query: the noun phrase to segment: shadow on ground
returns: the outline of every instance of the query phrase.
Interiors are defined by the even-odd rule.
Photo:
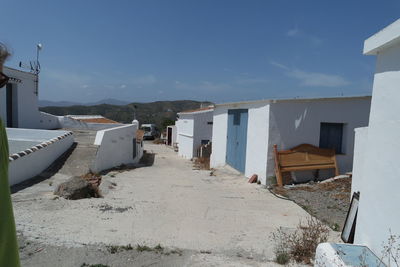
[[[153,165],[155,160],[155,153],[150,153],[145,150],[143,154],[143,156],[139,162],[139,163],[141,166],[139,167],[149,167]]]

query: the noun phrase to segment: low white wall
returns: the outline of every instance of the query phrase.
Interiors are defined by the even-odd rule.
[[[138,126],[134,124],[131,124],[104,130],[98,131],[96,137],[94,144],[98,146],[98,148],[95,159],[91,167],[92,172],[98,172],[112,168],[124,164],[130,164],[138,162],[142,154],[142,147],[136,145],[136,133]],[[134,145],[139,149],[139,156],[133,155]]]
[[[63,128],[72,129],[82,129],[98,131],[101,130],[109,129],[121,126],[123,126],[126,124],[118,123],[93,123],[85,122],[68,117],[64,116],[60,116],[59,119],[60,126]]]
[[[182,157],[187,159],[191,159],[194,157],[193,140],[193,136],[191,136],[183,134],[179,134],[179,142],[178,147],[179,145],[178,154],[178,155]]]
[[[55,160],[71,147],[74,141],[73,135],[68,135],[59,140],[55,140],[52,142],[47,142],[49,144],[38,149],[30,149],[32,152],[27,153],[23,152],[20,157],[10,160],[9,165],[9,181],[10,185],[14,185],[22,182],[35,176],[39,174],[52,164]]]
[[[58,129],[62,128],[61,125],[60,121],[58,117],[48,113],[42,112],[40,112],[39,128],[42,129],[49,129],[53,130],[54,129]]]
[[[59,116],[59,120],[62,128],[73,129],[87,129],[87,124],[78,120],[73,119],[65,116]]]
[[[55,130],[43,130],[35,129],[13,128],[6,128],[8,139],[17,140],[27,140],[38,141],[38,143],[46,141],[55,138],[55,137],[63,135],[69,131]]]

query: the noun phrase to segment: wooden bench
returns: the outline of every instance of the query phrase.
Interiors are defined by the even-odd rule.
[[[278,186],[282,186],[283,182],[282,173],[286,172],[297,171],[309,170],[328,169],[335,169],[335,175],[339,175],[339,171],[338,168],[334,149],[324,149],[308,144],[302,144],[291,149],[290,150],[278,151],[276,143],[274,146],[275,164],[275,170],[277,181]]]

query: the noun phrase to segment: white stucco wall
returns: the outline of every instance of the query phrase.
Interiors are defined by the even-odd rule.
[[[171,129],[171,146],[173,146],[176,142],[177,144],[177,129],[176,125],[171,125],[166,128],[172,128]],[[167,136],[168,134],[168,129],[167,130]],[[167,137],[168,139],[168,136]]]
[[[212,140],[212,151],[210,161],[210,168],[216,168],[224,166],[226,163],[226,153],[227,137],[227,133],[228,115],[226,106],[216,106],[214,109],[213,119]]]
[[[61,123],[59,117],[48,113],[43,112],[39,112],[40,119],[39,120],[39,128],[42,129],[48,129],[50,130],[63,128],[61,126]]]
[[[279,150],[285,150],[304,143],[312,144],[318,147],[320,138],[320,128],[321,122],[332,123],[344,123],[343,132],[342,148],[343,154],[336,155],[340,173],[352,171],[354,140],[354,128],[367,126],[370,108],[370,97],[361,97],[359,98],[343,98],[327,99],[305,100],[295,100],[281,101],[271,104],[270,122],[269,145],[267,172],[268,176],[274,175],[274,166],[273,145],[277,144]],[[333,170],[320,170],[320,177],[332,177],[334,174]],[[300,180],[310,177],[310,172],[305,172],[301,173],[297,172],[297,176]]]
[[[142,147],[133,142],[136,137],[136,132],[138,128],[138,124],[128,124],[130,125],[121,126],[109,129],[103,130],[97,132],[94,144],[98,146],[98,148],[95,159],[90,169],[94,172],[98,172],[118,166],[125,164],[129,164],[136,163],[139,161],[142,154]],[[133,152],[133,145],[136,145],[139,150],[139,156],[134,157]]]
[[[360,191],[360,198],[356,229],[355,242],[369,246],[377,255],[381,257],[382,243],[388,241],[389,229],[393,235],[400,235],[400,214],[398,206],[400,199],[399,189],[400,183],[400,168],[398,153],[400,149],[400,107],[399,103],[400,97],[399,85],[400,79],[400,20],[365,41],[364,53],[377,54],[376,72],[375,70],[370,119],[366,141],[361,137],[360,143],[364,142],[368,145],[363,148],[364,152],[356,150],[356,156],[360,157],[365,156],[361,159],[363,171],[355,173],[353,177],[354,191]],[[391,35],[390,42],[386,37]]]
[[[178,151],[178,155],[188,159],[191,159],[193,156],[193,144],[194,124],[193,115],[191,114],[180,114],[178,119],[176,123],[177,129],[177,133]]]
[[[248,109],[248,125],[247,132],[246,155],[246,164],[244,176],[249,177],[256,173],[264,185],[266,181],[267,141],[268,143],[268,129],[269,105],[267,101],[262,103],[249,103],[226,105],[217,105],[214,110],[212,137],[212,142],[213,144],[210,164],[212,168],[216,168],[224,166],[226,162],[227,131],[228,123],[228,109]]]
[[[274,166],[273,145],[277,144],[280,150],[287,149],[303,143],[307,143],[319,146],[320,122],[344,123],[343,149],[344,154],[337,156],[339,168],[342,173],[352,170],[354,138],[354,128],[367,126],[370,106],[370,97],[326,99],[300,100],[261,101],[252,103],[239,103],[216,105],[214,112],[213,139],[213,146],[210,165],[213,169],[226,165],[227,126],[228,114],[228,109],[248,109],[248,121],[245,176],[250,178],[253,174],[257,174],[262,184],[266,184],[269,176],[274,176]],[[321,176],[332,176],[333,171],[320,171]],[[309,173],[297,173],[297,178],[303,178],[304,174],[310,176]]]
[[[174,126],[172,126],[172,144],[173,146],[176,142],[177,144],[177,128],[174,124]]]
[[[176,127],[178,148],[178,155],[188,159],[195,157],[197,149],[201,144],[201,140],[212,140],[212,131],[213,125],[207,123],[213,121],[213,110],[206,110],[202,111],[187,113],[179,113],[179,118],[176,122]]]
[[[30,154],[24,155],[16,159],[9,162],[9,181],[10,185],[14,185],[34,177],[39,174],[52,164],[54,161],[70,148],[74,141],[73,135],[69,135],[59,140],[57,140],[40,149],[36,149],[32,152]],[[51,138],[57,137],[60,134],[65,134],[66,132],[55,131],[53,132],[33,132],[32,130],[24,129],[9,129],[12,131],[7,131],[9,136],[17,140],[25,140],[29,137],[29,140],[38,140],[38,146],[41,142],[47,142],[41,140]],[[18,133],[14,130],[21,130]]]
[[[40,114],[38,108],[38,98],[35,93],[36,83],[35,84],[36,77],[31,73],[21,71],[5,67],[3,72],[8,76],[19,79],[21,81],[17,81],[9,80],[13,85],[13,97],[16,97],[16,101],[14,101],[14,105],[16,105],[14,112],[15,120],[17,125],[16,126],[20,128],[28,128],[39,129],[41,128],[40,121]],[[0,114],[1,118],[5,123],[6,119],[6,89],[5,87],[0,90]]]
[[[353,168],[352,173],[353,177],[357,177],[352,179],[352,193],[355,192],[360,191],[360,187],[365,183],[364,178],[364,162],[366,150],[368,146],[368,127],[363,127],[355,129],[355,140],[354,147],[353,164]]]
[[[208,124],[208,122],[213,122],[213,110],[208,110],[210,111],[195,113],[193,116],[194,121],[193,142],[193,155],[196,156],[197,150],[201,144],[202,139],[203,140],[207,140],[212,141],[212,132],[213,124]]]

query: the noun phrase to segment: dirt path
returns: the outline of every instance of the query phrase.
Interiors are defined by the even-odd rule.
[[[13,194],[14,206],[17,228],[27,249],[31,246],[38,248],[29,253],[23,249],[22,254],[26,256],[23,261],[28,266],[55,266],[62,262],[62,266],[80,266],[76,263],[97,263],[96,251],[103,251],[104,260],[111,266],[123,266],[127,264],[134,266],[142,266],[138,262],[126,261],[131,258],[122,253],[119,261],[113,261],[113,255],[106,253],[106,246],[121,246],[141,244],[154,247],[160,244],[164,248],[171,250],[178,249],[183,251],[182,256],[175,258],[175,254],[166,255],[148,251],[148,257],[155,257],[153,263],[157,266],[207,266],[211,265],[244,266],[273,266],[273,245],[270,240],[270,235],[278,226],[294,228],[307,213],[293,202],[276,198],[261,186],[247,183],[243,177],[228,170],[216,172],[216,176],[211,176],[208,171],[193,170],[191,162],[180,158],[170,149],[163,146],[146,143],[145,148],[156,155],[154,165],[123,172],[111,172],[102,178],[117,184],[104,198],[69,201],[64,199],[55,198],[52,192],[55,185],[46,180]],[[78,256],[70,258],[68,251]],[[132,254],[132,259],[141,257]]]

